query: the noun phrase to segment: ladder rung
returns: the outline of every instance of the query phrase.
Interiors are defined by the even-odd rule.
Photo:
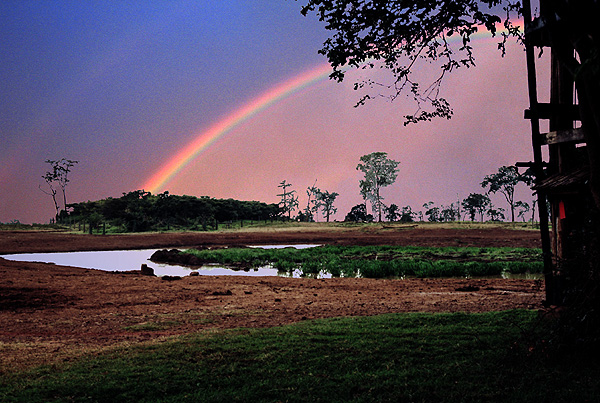
[[[530,109],[526,109],[524,115],[525,119],[542,119],[561,118],[563,117],[568,118],[574,121],[580,119],[579,105],[565,105],[545,103],[538,103],[536,112]]]

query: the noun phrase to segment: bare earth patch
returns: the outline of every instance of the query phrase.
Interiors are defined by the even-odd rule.
[[[217,328],[268,327],[316,318],[372,315],[395,312],[478,312],[519,308],[538,309],[544,297],[543,282],[532,280],[472,279],[415,279],[393,280],[359,279],[295,279],[271,277],[217,276],[186,277],[176,281],[165,281],[160,278],[141,276],[138,272],[115,273],[37,263],[14,262],[0,259],[0,372],[45,363],[54,363],[102,348],[136,342],[160,340],[165,337]],[[0,232],[0,253],[85,250],[125,249],[182,246],[290,243],[411,245],[436,246],[486,246],[539,247],[539,236],[536,232],[506,229],[376,228],[365,231],[362,227],[326,230],[320,227],[298,230],[293,229],[270,232],[183,233],[98,236],[45,232]]]

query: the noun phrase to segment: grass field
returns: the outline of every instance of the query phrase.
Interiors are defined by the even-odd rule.
[[[555,402],[596,401],[600,393],[600,368],[593,366],[548,360],[539,345],[529,344],[543,329],[534,311],[510,311],[483,314],[391,314],[372,317],[319,320],[266,329],[240,329],[189,335],[165,341],[113,349],[92,356],[74,359],[61,365],[36,368],[23,373],[6,374],[0,382],[0,401],[5,402],[201,402],[243,401],[247,402],[306,401],[341,402],[399,401],[456,402],[470,401],[515,402]]]

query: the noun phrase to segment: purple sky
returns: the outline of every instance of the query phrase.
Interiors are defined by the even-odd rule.
[[[272,87],[326,61],[317,51],[328,34],[314,16],[302,17],[299,2],[281,0],[225,1],[156,1],[148,2],[5,0],[0,3],[0,51],[4,58],[0,66],[0,129],[2,144],[0,180],[0,221],[48,222],[54,213],[52,199],[39,190],[48,159],[68,158],[81,161],[72,171],[68,193],[69,203],[118,196],[139,187],[178,151],[206,129]],[[351,207],[361,202],[357,185],[361,175],[355,169],[361,155],[377,151],[387,152],[390,157],[401,162],[398,181],[384,191],[385,202],[420,210],[426,201],[447,205],[473,192],[482,193],[481,180],[501,166],[531,159],[528,121],[522,119],[527,103],[524,51],[512,45],[506,58],[501,58],[494,39],[479,39],[474,42],[478,67],[449,76],[443,94],[453,103],[455,118],[404,127],[401,116],[414,111],[412,103],[375,100],[360,108],[352,108],[361,94],[352,90],[352,81],[359,73],[350,73],[345,84],[322,81],[276,104],[216,141],[166,186],[171,193],[277,202],[278,185],[283,179],[293,184],[303,206],[306,188],[316,181],[319,188],[339,193],[337,219],[342,219]],[[521,189],[520,197],[530,203],[529,191]],[[492,197],[498,207],[507,207],[499,196]]]

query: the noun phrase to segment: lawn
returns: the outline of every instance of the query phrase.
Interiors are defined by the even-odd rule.
[[[103,351],[92,356],[75,358],[60,365],[35,368],[22,373],[7,374],[0,382],[0,402],[101,402],[207,402],[242,401],[246,402],[309,401],[343,402],[398,401],[454,402],[475,401],[515,402],[570,401],[596,401],[600,395],[600,369],[597,364],[580,365],[566,360],[549,360],[539,342],[544,329],[535,311],[516,310],[478,314],[439,314],[413,313],[307,321],[285,326],[262,329],[217,330],[173,338],[166,341],[132,345]]]

